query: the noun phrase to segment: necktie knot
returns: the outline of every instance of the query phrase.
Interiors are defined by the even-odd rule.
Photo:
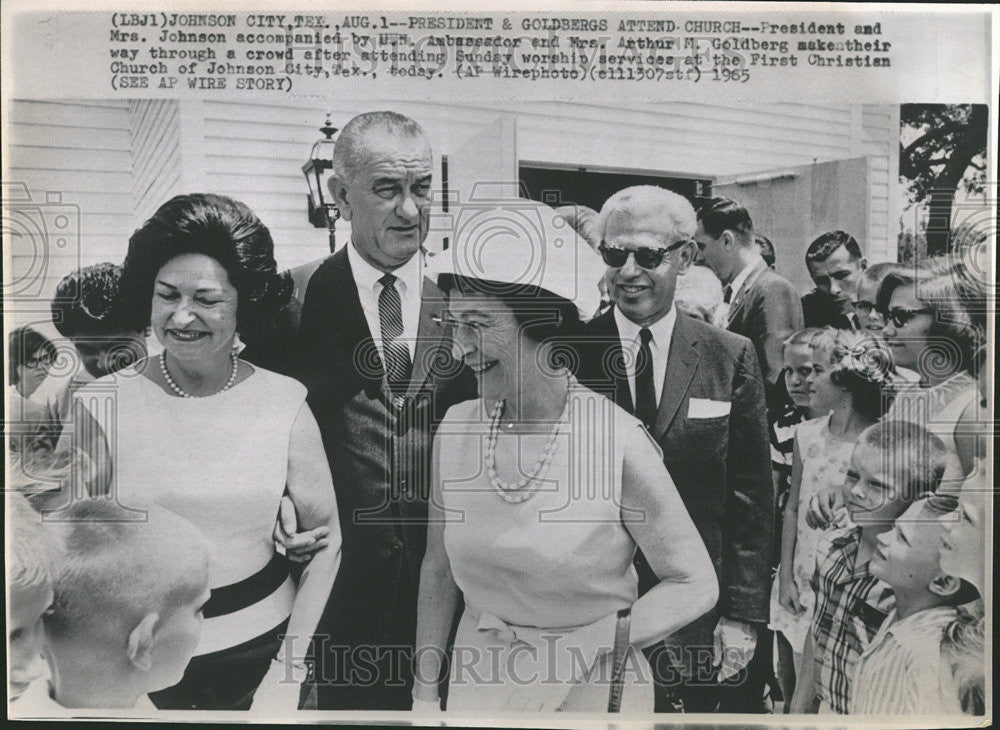
[[[392,273],[386,273],[377,281],[384,289],[389,288],[394,288],[394,285],[397,279]]]
[[[723,296],[723,302],[727,304],[731,304],[732,292],[732,286],[727,284],[724,289]]]
[[[652,334],[649,329],[644,327],[640,329],[639,335],[641,344],[647,347],[652,340]]]

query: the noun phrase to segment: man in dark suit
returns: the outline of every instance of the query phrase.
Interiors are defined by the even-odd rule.
[[[724,286],[724,301],[729,305],[728,330],[751,339],[756,350],[766,386],[770,392],[783,368],[782,342],[793,332],[803,327],[802,309],[798,294],[793,285],[766,264],[755,242],[752,221],[746,208],[727,198],[717,197],[698,201],[698,226],[695,236],[700,258],[714,271]]]
[[[745,338],[698,321],[672,306],[677,276],[688,268],[695,254],[692,239],[696,229],[695,212],[685,199],[661,188],[642,186],[623,190],[608,199],[601,213],[602,251],[614,308],[590,321],[580,355],[580,381],[603,392],[644,421],[663,453],[664,462],[712,557],[720,585],[718,606],[653,649],[651,659],[657,678],[657,709],[664,712],[672,699],[682,698],[686,711],[705,712],[718,710],[731,686],[742,683],[743,670],[753,654],[758,629],[767,623],[769,600],[769,559],[773,513],[766,415],[760,371],[752,344]],[[657,579],[640,559],[640,592]]]
[[[423,277],[422,246],[427,234],[431,199],[432,153],[425,135],[415,121],[390,111],[358,115],[345,126],[336,144],[331,189],[343,218],[352,224],[351,242],[320,265],[309,279],[301,315],[298,374],[309,389],[308,401],[320,427],[331,468],[341,519],[344,558],[315,640],[317,708],[409,710],[419,571],[425,547],[432,435],[448,407],[476,395],[474,378],[451,355],[450,343],[432,318],[443,305],[443,296],[432,281]]]
[[[839,230],[822,234],[811,242],[806,252],[806,266],[816,286],[814,290],[801,297],[805,326],[810,327],[831,326],[842,329],[858,329],[859,324],[853,308],[857,298],[858,288],[867,265],[859,244],[850,234]]]

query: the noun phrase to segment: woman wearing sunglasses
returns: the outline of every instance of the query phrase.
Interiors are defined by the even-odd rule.
[[[975,352],[985,340],[985,334],[978,322],[978,312],[985,312],[985,292],[978,293],[961,265],[945,259],[931,261],[913,274],[909,272],[896,272],[887,276],[879,288],[876,303],[886,320],[883,333],[898,363],[920,374],[922,390],[900,393],[886,418],[926,419],[931,429],[943,439],[953,458],[941,489],[957,491],[962,477],[970,471],[973,465],[976,444],[973,434],[959,433],[955,426],[970,406],[979,401],[975,371]]]
[[[621,711],[653,711],[652,671],[640,650],[691,622],[714,605],[719,593],[712,562],[657,449],[638,421],[602,395],[581,386],[571,372],[580,321],[597,309],[600,259],[544,207],[535,208],[539,218],[526,220],[521,203],[516,214],[499,210],[477,220],[476,237],[459,237],[454,247],[436,258],[439,285],[448,294],[447,313],[440,319],[450,330],[454,352],[476,375],[480,397],[450,408],[435,437],[426,556],[422,564],[418,608],[414,709],[439,709],[438,678],[456,611],[462,611],[455,636],[448,699],[449,711],[607,711],[613,647],[619,645],[625,668]],[[660,581],[640,598],[637,574],[632,562],[638,546]]]

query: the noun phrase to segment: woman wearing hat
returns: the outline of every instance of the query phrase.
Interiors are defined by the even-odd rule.
[[[572,343],[581,318],[597,310],[601,260],[550,209],[520,203],[516,209],[483,212],[458,229],[455,248],[438,256],[439,284],[450,296],[442,323],[452,330],[454,352],[477,374],[480,398],[452,407],[442,423],[435,441],[427,552],[422,567],[419,599],[414,710],[438,708],[438,677],[461,594],[465,601],[453,647],[448,695],[448,710],[604,711],[609,708],[610,677],[616,643],[625,666],[621,708],[632,711],[653,711],[653,677],[641,651],[712,608],[719,590],[709,557],[654,444],[638,421],[603,396],[581,386],[574,377]],[[633,559],[638,546],[662,581],[639,599]]]

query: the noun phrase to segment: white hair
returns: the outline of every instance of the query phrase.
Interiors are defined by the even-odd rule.
[[[601,209],[598,229],[603,239],[610,218],[615,215],[622,215],[633,218],[645,215],[658,214],[669,223],[669,227],[661,232],[666,236],[678,239],[689,239],[693,237],[697,228],[696,214],[690,202],[680,195],[660,187],[648,185],[640,185],[627,188],[617,192],[608,198]]]
[[[333,169],[335,176],[345,183],[351,182],[357,174],[364,161],[364,137],[371,130],[377,128],[396,135],[427,139],[424,130],[416,121],[399,113],[391,111],[375,111],[357,115],[348,122],[339,135],[335,144],[333,160]]]

